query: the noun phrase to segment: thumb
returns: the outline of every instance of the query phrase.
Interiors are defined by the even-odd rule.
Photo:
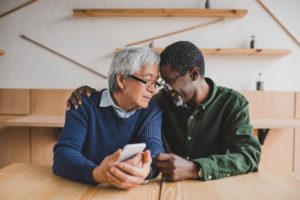
[[[114,153],[110,155],[110,160],[113,161],[117,161],[121,158],[122,152],[121,148],[120,150],[119,148],[118,150],[114,152]]]
[[[152,160],[150,151],[149,150],[145,150],[147,151],[143,152],[143,161],[146,165],[147,162],[147,164],[151,164]]]

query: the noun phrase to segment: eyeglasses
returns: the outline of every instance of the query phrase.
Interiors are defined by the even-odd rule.
[[[146,80],[140,79],[140,78],[133,75],[128,76],[133,79],[142,83],[144,83],[147,88],[151,87],[153,84],[155,89],[158,87],[161,87],[162,86],[159,82],[151,80]]]
[[[180,77],[186,75],[184,74],[180,74],[175,77],[171,79],[169,79],[166,81],[163,80],[159,82],[164,88],[168,90],[172,90],[172,88],[171,84],[172,84]]]

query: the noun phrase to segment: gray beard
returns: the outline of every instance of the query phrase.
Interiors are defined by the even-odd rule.
[[[174,105],[178,107],[183,105],[184,104],[183,100],[181,96],[176,94],[173,94],[172,96]]]

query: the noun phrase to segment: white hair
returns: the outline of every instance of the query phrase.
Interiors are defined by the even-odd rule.
[[[108,73],[108,83],[110,91],[114,91],[118,90],[118,87],[116,77],[117,74],[124,75],[122,76],[127,77],[138,71],[143,67],[151,65],[155,65],[159,66],[160,58],[159,54],[149,47],[127,47],[118,52],[114,57],[111,64],[110,69]]]

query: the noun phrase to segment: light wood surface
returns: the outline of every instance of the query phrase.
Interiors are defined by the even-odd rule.
[[[295,112],[295,118],[300,119],[300,92],[297,92],[296,95],[296,100],[295,104],[296,108],[295,110],[296,114]]]
[[[244,49],[236,48],[237,49],[231,48],[210,48],[212,49],[206,48],[202,48],[200,49],[203,54],[209,56],[283,56],[287,55],[291,53],[291,50],[287,49],[254,49],[242,48]],[[162,52],[164,50],[159,48],[158,48],[156,49],[158,52]]]
[[[81,17],[243,17],[247,14],[247,10],[243,9],[141,9],[124,9],[118,8],[116,9],[74,9],[73,12],[74,16]]]
[[[161,199],[166,200],[190,200],[213,199],[219,200],[220,199],[226,200],[239,199],[247,199],[251,200],[256,199],[300,199],[300,180],[288,173],[275,173],[262,172],[256,173],[225,178],[220,180],[203,182],[190,181],[186,181],[171,183],[166,183],[164,182],[162,186]]]
[[[294,137],[294,129],[297,124],[294,120],[295,92],[274,92],[248,91],[246,92],[242,92],[249,102],[250,114],[252,123],[254,127],[265,128],[271,128],[267,137],[265,141],[264,145],[261,146],[262,150],[260,165],[261,170],[270,171],[293,171],[293,167]]]
[[[268,118],[277,119],[275,118],[283,119],[287,118],[290,119],[294,119],[295,92],[273,92],[263,91],[265,92],[257,91],[242,91],[241,93],[246,97],[249,102],[250,113],[251,119],[260,118]],[[287,106],[284,105],[289,105]]]
[[[12,200],[27,199],[33,200],[38,199],[90,199],[88,200],[97,199],[113,200],[116,199],[136,199],[157,200],[161,199],[166,200],[185,200],[218,199],[296,199],[300,199],[300,179],[298,174],[286,173],[281,173],[261,172],[224,178],[219,180],[202,182],[197,180],[174,182],[164,182],[161,184],[159,179],[153,181],[148,184],[139,186],[135,188],[128,190],[117,189],[109,185],[92,186],[67,180],[53,175],[50,166],[41,166],[21,164],[14,164],[0,170],[0,199],[8,199]]]
[[[300,177],[300,128],[296,128],[298,129],[295,129],[294,146],[295,147],[294,150],[294,172],[295,172],[299,173],[299,177]],[[300,92],[297,92],[296,95],[296,109],[295,118],[299,120],[300,118]]]
[[[3,121],[0,123],[4,126],[11,126],[30,127],[62,127],[64,126],[65,116],[63,115],[27,115],[29,116],[24,116],[11,119],[4,121]]]
[[[293,119],[269,118],[255,118],[253,119],[252,120],[253,128],[260,129],[279,129],[300,128],[300,119]]]
[[[6,166],[15,162],[19,162],[30,163],[30,137],[29,128],[25,127],[1,127],[0,125],[0,168]]]
[[[0,49],[0,56],[4,55],[5,53],[5,51]]]
[[[28,89],[0,89],[0,115],[23,115],[30,114],[30,90]]]
[[[101,199],[105,200],[122,199],[127,200],[137,199],[154,200],[159,198],[159,182],[155,181],[144,186],[142,186],[129,190],[123,190],[115,188],[109,185],[95,186],[79,183],[61,178],[52,174],[51,166],[40,166],[20,164],[14,164],[0,170],[0,199],[18,200],[21,199],[25,200],[55,199],[73,200],[76,199]]]
[[[72,91],[72,90],[63,89],[61,90],[57,89],[57,90],[53,89],[53,90],[49,89],[45,90],[46,89],[31,89],[31,95],[30,93],[31,101],[30,100],[31,108],[31,114],[34,115],[64,115],[66,111],[66,103]]]
[[[35,127],[34,128],[30,128],[31,136],[31,164],[46,165],[52,165],[53,161],[53,148],[57,141],[57,137],[53,128]]]

